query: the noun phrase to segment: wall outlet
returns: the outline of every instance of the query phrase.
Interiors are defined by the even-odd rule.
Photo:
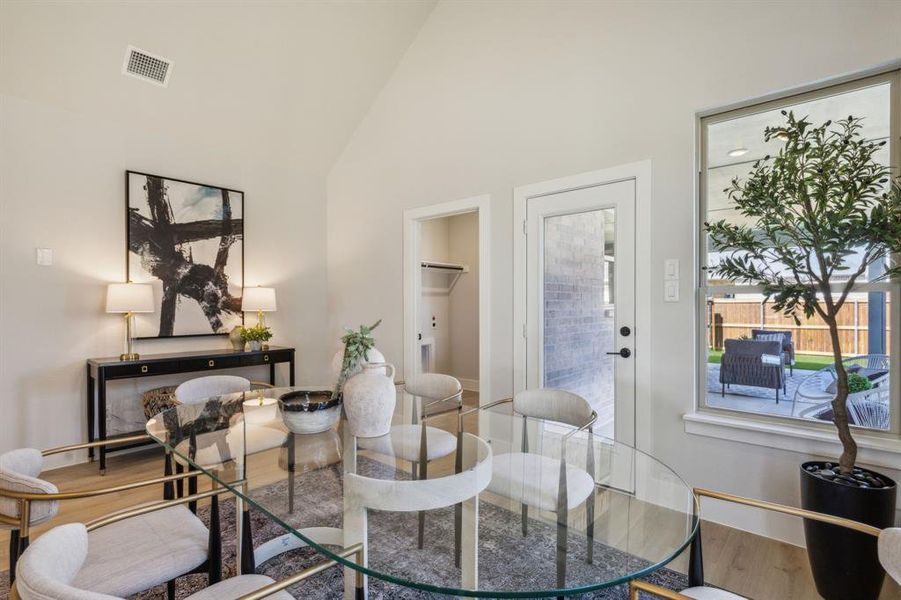
[[[679,302],[679,281],[666,281],[664,287],[664,302]]]
[[[664,277],[666,281],[678,280],[680,276],[679,273],[679,259],[666,259],[664,265]]]
[[[36,248],[36,264],[42,266],[51,266],[53,263],[53,253],[52,249],[48,248]]]

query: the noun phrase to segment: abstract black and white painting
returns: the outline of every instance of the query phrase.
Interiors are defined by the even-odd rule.
[[[243,282],[243,192],[131,171],[127,171],[127,217],[128,277],[131,282],[153,284],[156,312],[135,316],[140,337],[168,337],[225,334],[242,322],[241,301]]]

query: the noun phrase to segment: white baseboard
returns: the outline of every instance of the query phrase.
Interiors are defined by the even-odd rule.
[[[472,379],[458,378],[462,386],[465,391],[469,391],[478,392],[480,388],[479,385],[479,380]]]

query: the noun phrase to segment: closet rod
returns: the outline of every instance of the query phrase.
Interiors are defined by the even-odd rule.
[[[440,263],[425,261],[421,261],[421,268],[434,269],[445,270],[457,272],[466,272],[466,267],[462,265],[453,264],[445,263]]]

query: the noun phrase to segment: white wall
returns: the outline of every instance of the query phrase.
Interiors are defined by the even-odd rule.
[[[121,353],[122,318],[102,312],[106,283],[125,279],[125,217],[124,170],[132,169],[231,187],[245,191],[245,285],[274,285],[280,310],[266,318],[276,334],[273,343],[298,347],[298,381],[320,381],[333,345],[323,315],[327,312],[325,176],[338,153],[431,8],[431,3],[291,3],[89,2],[29,2],[10,0],[0,3],[0,391],[0,452],[19,446],[47,447],[86,440],[85,359]],[[176,62],[167,90],[119,74],[128,43],[165,56]],[[227,347],[224,337],[139,342],[141,353]],[[138,390],[167,381],[146,380],[140,385],[117,385],[113,394],[136,398]],[[54,249],[53,267],[35,266],[35,247]],[[81,460],[84,454],[61,459]]]
[[[692,354],[694,307],[690,278],[683,278],[680,303],[663,303],[663,259],[678,258],[690,274],[693,257],[695,112],[901,57],[901,4],[893,2],[658,2],[440,2],[330,173],[328,185],[328,239],[330,330],[383,316],[378,345],[393,362],[402,361],[402,210],[489,192],[493,198],[491,244],[493,282],[491,398],[502,398],[512,390],[512,188],[520,185],[645,159],[653,161],[652,227],[638,241],[652,246],[652,422],[639,424],[652,430],[653,452],[693,484],[797,504],[799,454],[685,434],[681,416],[693,407],[694,363]],[[737,525],[798,541],[800,529],[796,521],[746,513]]]
[[[472,212],[448,217],[448,261],[468,266],[470,271],[460,276],[449,296],[450,350],[450,367],[448,373],[464,381],[464,386],[470,386],[477,390],[477,383],[479,379],[479,242],[478,238],[479,226],[479,212]]]

